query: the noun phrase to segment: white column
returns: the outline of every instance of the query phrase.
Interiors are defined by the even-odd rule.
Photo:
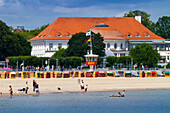
[[[166,63],[168,59],[167,60],[167,55],[166,58]]]

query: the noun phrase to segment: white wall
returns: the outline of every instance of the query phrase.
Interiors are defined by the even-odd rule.
[[[47,40],[43,41],[32,41],[31,43],[32,49],[31,54],[32,56],[43,57],[51,57],[55,52],[56,51],[58,50],[58,44],[61,43],[62,43],[62,48],[67,48],[67,44],[68,40]],[[53,43],[53,47],[50,51],[49,48],[49,44],[52,43]]]
[[[115,49],[114,46],[115,42],[117,45],[117,46],[116,50],[125,50],[125,42],[127,41],[123,40],[104,40],[104,42],[106,45],[106,49]],[[110,43],[110,48],[107,47],[107,44]],[[123,47],[122,45],[123,49],[121,49],[120,45],[121,46],[122,43]]]

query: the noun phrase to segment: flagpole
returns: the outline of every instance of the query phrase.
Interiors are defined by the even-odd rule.
[[[92,41],[91,34],[91,30],[90,32],[90,39],[91,51],[90,49],[91,54],[93,54],[92,51]]]
[[[17,73],[18,71],[18,59],[17,61]]]

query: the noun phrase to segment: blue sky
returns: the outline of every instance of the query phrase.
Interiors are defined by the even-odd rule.
[[[15,27],[21,25],[25,26],[25,29],[33,29],[41,26],[45,24],[52,23],[58,17],[114,17],[112,16],[118,17],[122,17],[123,15],[131,10],[141,10],[146,12],[151,15],[151,20],[155,22],[157,21],[159,17],[166,16],[170,16],[170,0],[0,0],[0,20],[1,20],[7,23],[7,25]]]

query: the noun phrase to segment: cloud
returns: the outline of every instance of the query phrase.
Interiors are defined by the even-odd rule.
[[[97,0],[93,0],[93,4],[89,4],[92,3],[84,4],[88,1],[80,0],[30,0],[0,0],[0,20],[4,20],[7,24],[14,27],[14,28],[18,25],[23,25],[28,29],[33,29],[42,25],[50,23],[59,17],[121,17],[125,14],[123,13],[127,13],[131,10],[142,10],[146,12],[151,15],[151,20],[156,21],[158,21],[157,20],[159,16],[163,16],[169,14],[170,10],[169,6],[170,2],[169,0],[157,1],[152,1],[136,3],[132,2],[128,3],[123,2],[119,2],[117,1],[116,3],[112,1],[108,2],[106,2],[110,0],[105,0],[105,2],[101,1],[103,0],[98,0],[101,2],[97,2]]]
[[[0,0],[0,7],[4,5],[4,0]]]

